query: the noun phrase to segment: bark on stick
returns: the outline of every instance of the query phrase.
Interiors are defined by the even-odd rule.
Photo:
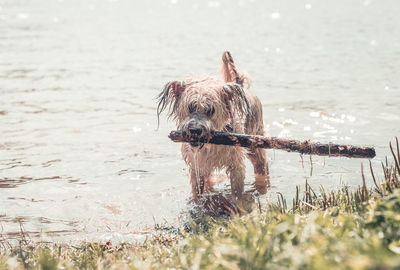
[[[212,136],[210,138],[202,137],[201,138],[195,137],[178,130],[179,131],[173,131],[169,134],[169,138],[174,142],[203,143],[208,143],[220,145],[224,145],[239,146],[249,148],[260,148],[284,150],[290,152],[297,152],[304,154],[327,156],[342,156],[352,158],[372,158],[376,155],[374,147],[361,147],[350,145],[342,145],[330,143],[328,144],[323,144],[316,142],[292,140],[283,138],[256,136],[258,135],[251,135],[217,132],[212,132]]]

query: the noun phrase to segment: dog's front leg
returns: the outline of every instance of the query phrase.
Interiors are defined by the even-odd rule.
[[[242,160],[238,163],[230,165],[227,169],[227,173],[230,179],[231,185],[232,195],[234,199],[239,199],[242,197],[244,190],[245,169],[245,166],[243,160]]]
[[[247,157],[249,158],[252,163],[254,168],[255,180],[254,185],[256,189],[260,194],[264,194],[267,192],[267,188],[270,186],[269,175],[268,164],[265,149],[250,149],[248,153],[247,152]]]

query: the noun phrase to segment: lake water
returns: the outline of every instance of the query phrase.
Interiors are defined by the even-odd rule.
[[[48,0],[0,0],[0,216],[1,234],[7,238],[18,237],[21,222],[24,230],[41,239],[99,239],[104,234],[114,232],[127,236],[145,232],[156,223],[176,224],[187,207],[190,190],[186,167],[180,156],[180,146],[166,138],[175,125],[162,116],[160,129],[156,131],[157,122],[155,97],[167,81],[182,79],[193,74],[219,76],[221,53],[229,49],[240,69],[248,71],[253,80],[252,90],[262,100],[266,127],[268,135],[324,142],[375,146],[378,155],[372,162],[381,178],[380,163],[390,152],[387,143],[400,133],[400,1],[394,0],[260,1],[237,0],[215,1],[189,0],[149,1],[107,0]],[[312,157],[312,174],[309,156],[268,150],[272,186],[265,198],[275,200],[278,191],[290,198],[298,184],[303,186],[306,179],[317,190],[320,185],[331,190],[344,183],[354,186],[361,184],[360,159]],[[246,181],[252,182],[252,168],[248,166]],[[372,185],[371,178],[367,173],[368,185]]]

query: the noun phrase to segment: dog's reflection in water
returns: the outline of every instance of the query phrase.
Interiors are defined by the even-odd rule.
[[[203,193],[200,199],[195,202],[191,199],[190,203],[193,207],[191,213],[193,215],[201,214],[213,217],[230,216],[236,214],[240,214],[252,211],[253,206],[256,200],[260,195],[265,195],[269,187],[269,179],[264,176],[260,175],[255,175],[255,182],[251,186],[251,188],[245,191],[239,200],[228,191],[220,191],[218,192],[214,190]]]

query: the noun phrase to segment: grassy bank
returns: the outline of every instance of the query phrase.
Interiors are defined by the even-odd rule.
[[[137,245],[124,245],[117,247],[106,246],[94,243],[84,244],[78,247],[45,244],[37,246],[27,241],[19,247],[3,248],[0,258],[0,269],[89,269],[242,269],[400,269],[400,157],[398,143],[397,148],[391,149],[393,160],[382,164],[381,183],[378,183],[377,174],[371,168],[364,168],[373,177],[375,185],[371,188],[366,187],[364,173],[360,187],[353,189],[344,186],[335,191],[314,191],[307,183],[303,191],[298,186],[295,198],[287,203],[281,196],[277,203],[263,206],[255,205],[252,213],[234,217],[229,220],[209,218],[201,228],[193,224],[190,231],[182,229],[176,233],[157,230],[152,239]]]

